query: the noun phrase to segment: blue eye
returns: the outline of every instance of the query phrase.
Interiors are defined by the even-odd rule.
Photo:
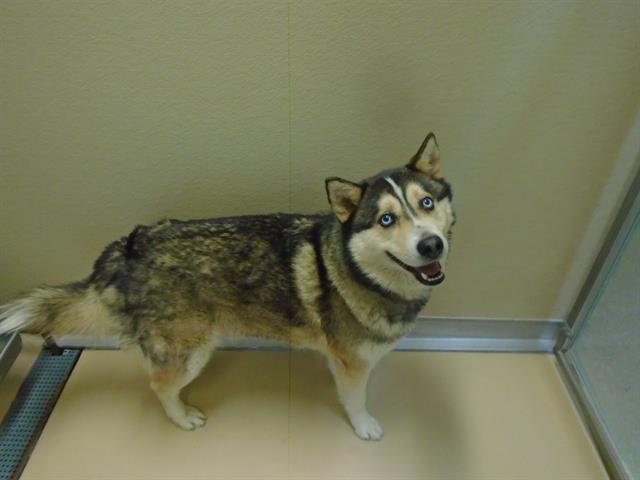
[[[395,216],[392,214],[386,213],[381,216],[379,220],[379,224],[385,228],[391,226],[394,222],[395,224]]]
[[[433,200],[429,197],[424,197],[420,202],[421,207],[425,209],[429,210],[433,209],[434,205]]]

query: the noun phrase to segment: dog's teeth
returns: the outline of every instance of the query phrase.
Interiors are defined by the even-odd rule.
[[[423,280],[427,280],[428,278],[428,276],[424,273],[420,272],[420,274]]]

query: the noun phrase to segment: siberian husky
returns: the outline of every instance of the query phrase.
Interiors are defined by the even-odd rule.
[[[138,345],[148,361],[151,386],[172,422],[189,431],[205,424],[205,413],[181,400],[179,392],[203,370],[220,336],[247,336],[287,342],[296,347],[313,349],[325,355],[336,384],[339,398],[358,437],[376,441],[384,435],[380,424],[366,409],[366,388],[369,375],[376,362],[409,332],[435,286],[443,282],[454,218],[451,185],[443,178],[438,143],[431,132],[405,166],[383,171],[358,183],[332,176],[324,182],[332,212],[320,215],[277,214],[182,221],[166,220],[147,226],[139,225],[128,235],[108,245],[94,264],[93,272],[86,280],[61,286],[38,288],[27,296],[0,307],[0,333],[20,331],[48,336],[66,334],[120,335],[124,344]]]

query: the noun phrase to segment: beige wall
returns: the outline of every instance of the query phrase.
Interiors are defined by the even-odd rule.
[[[281,210],[313,211],[325,208],[323,178],[334,174],[356,180],[408,159],[428,129],[438,133],[459,216],[448,279],[425,311],[432,315],[544,318],[549,315],[564,276],[625,135],[640,104],[640,8],[636,0],[612,2],[289,2],[65,2],[4,1],[0,6],[0,301],[39,283],[67,282],[84,276],[105,243],[128,232],[134,224],[150,222],[162,216],[197,217]]]

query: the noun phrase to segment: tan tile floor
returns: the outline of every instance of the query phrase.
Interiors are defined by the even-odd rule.
[[[215,353],[212,363],[187,391],[188,398],[210,416],[206,427],[194,432],[182,432],[167,421],[148,386],[137,352],[85,351],[81,357],[23,474],[23,479],[286,479],[603,479],[605,473],[556,372],[553,358],[546,355],[414,352],[394,352],[384,359],[374,372],[370,386],[370,408],[385,428],[385,436],[380,443],[361,442],[351,431],[338,404],[330,376],[321,358],[310,352],[225,351]],[[7,403],[4,382],[0,394],[0,408]]]

